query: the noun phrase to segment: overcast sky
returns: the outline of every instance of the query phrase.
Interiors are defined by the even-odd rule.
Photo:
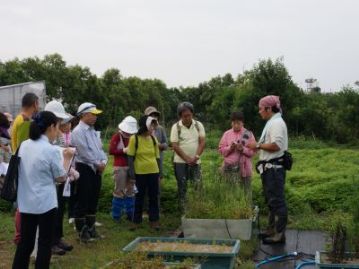
[[[285,64],[296,83],[301,87],[305,87],[304,79],[311,77],[317,78],[320,86],[324,91],[337,90],[347,84],[352,85],[359,77],[359,0],[353,0],[157,0],[86,0],[36,1],[0,0],[0,61],[6,61],[15,57],[21,58],[36,56],[40,57],[55,52],[59,53],[69,65],[78,64],[89,67],[95,74],[102,75],[105,70],[112,67],[118,68],[124,76],[138,76],[142,78],[159,78],[169,86],[189,86],[229,72],[235,75],[251,68],[259,59],[283,57]]]

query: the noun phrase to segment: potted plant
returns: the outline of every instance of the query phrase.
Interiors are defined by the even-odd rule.
[[[252,204],[246,196],[239,183],[224,180],[217,173],[212,180],[206,180],[203,186],[199,189],[190,189],[187,194],[187,198],[185,210],[185,214],[182,218],[182,229],[185,237],[211,238],[216,239],[222,238],[250,240],[257,220],[258,212],[257,206],[253,209]]]
[[[359,257],[358,252],[346,252],[346,246],[348,245],[348,241],[354,241],[356,243],[351,245],[357,250],[358,246],[356,240],[358,239],[353,233],[349,238],[347,228],[343,225],[341,221],[338,221],[331,233],[331,247],[330,251],[317,251],[315,261],[318,269],[341,268],[359,268]],[[353,231],[358,228],[358,224],[354,222]],[[350,238],[350,240],[347,239]]]
[[[130,252],[142,252],[151,257],[156,257],[161,256],[166,262],[182,261],[190,257],[193,261],[201,263],[201,269],[230,269],[234,267],[236,257],[239,251],[239,240],[214,240],[190,238],[175,238],[153,237],[138,237],[124,248],[123,251]]]

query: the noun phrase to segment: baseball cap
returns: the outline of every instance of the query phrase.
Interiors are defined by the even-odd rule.
[[[83,114],[86,113],[91,113],[97,115],[102,113],[103,111],[96,108],[96,105],[88,102],[85,102],[80,105],[77,111],[77,114],[78,116]]]

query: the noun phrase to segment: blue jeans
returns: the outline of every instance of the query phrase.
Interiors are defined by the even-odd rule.
[[[265,170],[261,176],[265,200],[269,209],[269,227],[276,228],[276,232],[282,232],[285,230],[287,223],[288,213],[286,204],[284,191],[285,181],[285,170],[282,168],[273,168]]]
[[[124,197],[126,198],[113,197],[112,204],[112,216],[114,220],[118,221],[120,220],[123,213],[123,211],[125,211],[127,216],[127,219],[132,221],[133,220],[134,206],[134,197]]]

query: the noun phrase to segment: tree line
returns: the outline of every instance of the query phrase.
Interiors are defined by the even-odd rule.
[[[99,122],[99,127],[116,126],[128,113],[138,118],[146,106],[154,105],[162,114],[162,121],[168,126],[177,119],[176,110],[177,104],[182,101],[189,101],[194,105],[197,118],[205,123],[208,129],[215,129],[224,130],[230,126],[229,118],[231,112],[241,110],[245,114],[245,125],[259,136],[264,123],[259,117],[257,104],[260,98],[269,94],[280,95],[284,116],[291,134],[315,137],[321,139],[334,140],[340,143],[347,143],[359,138],[359,88],[345,86],[339,91],[332,93],[322,93],[318,90],[309,92],[302,89],[295,84],[292,79],[281,59],[271,59],[261,60],[250,69],[234,77],[230,74],[215,77],[196,86],[188,87],[168,88],[164,82],[158,79],[143,79],[134,76],[124,77],[117,68],[109,69],[100,77],[92,73],[89,68],[78,65],[68,66],[60,54],[50,54],[42,58],[34,57],[22,59],[17,58],[4,62],[0,61],[0,86],[33,81],[45,80],[48,99],[61,99],[69,111],[75,113],[78,106],[81,102],[91,101],[97,104],[104,112]]]

